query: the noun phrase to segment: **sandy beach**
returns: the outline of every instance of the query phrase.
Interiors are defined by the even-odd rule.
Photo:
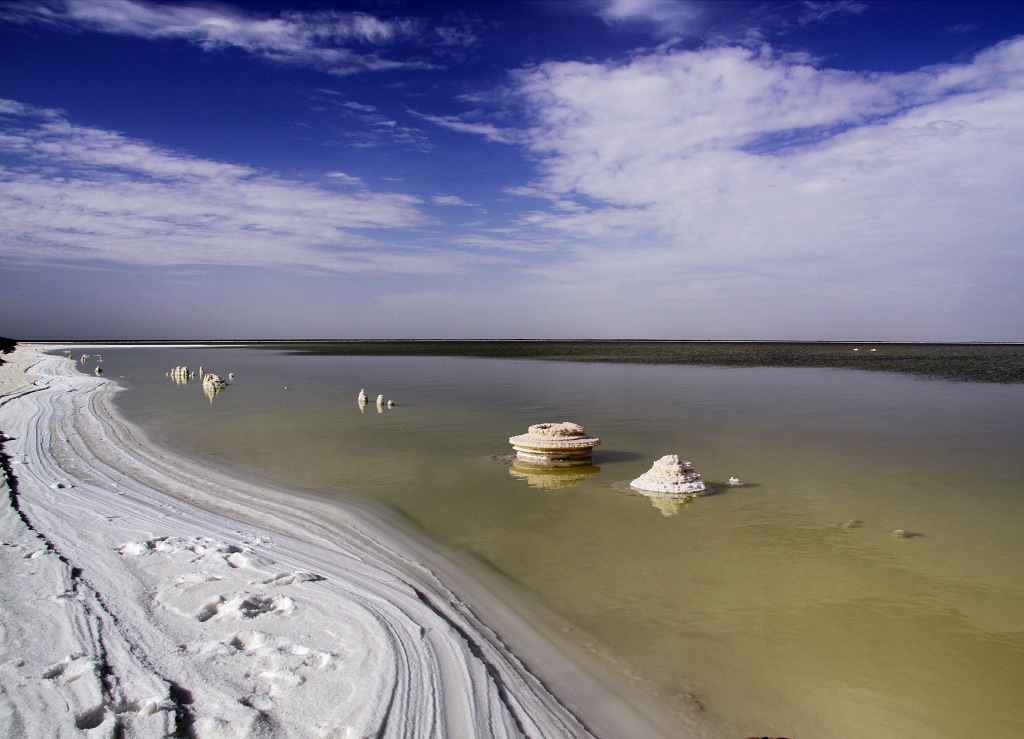
[[[110,401],[118,386],[109,380],[81,373],[69,358],[43,355],[37,347],[19,347],[0,369],[0,429],[5,433],[0,521],[0,595],[0,735],[9,736],[115,736],[506,737],[660,736],[681,730],[624,698],[571,659],[523,618],[430,549],[361,510],[305,498],[230,478],[151,445],[142,431],[119,417]]]

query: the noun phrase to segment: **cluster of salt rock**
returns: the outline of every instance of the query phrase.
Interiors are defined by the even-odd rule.
[[[395,402],[392,400],[387,400],[385,404],[384,395],[380,394],[376,400],[376,404],[378,412],[382,412],[384,407],[391,408],[395,407]],[[365,392],[365,389],[361,389],[357,397],[357,403],[361,412],[368,405],[368,397]]]
[[[190,371],[187,366],[181,365],[183,366],[177,366],[167,373],[168,378],[169,377],[177,383],[181,384],[186,383],[189,379],[193,378],[195,373]]]
[[[214,397],[225,388],[228,386],[228,382],[218,375],[214,373],[206,373],[201,365],[198,371],[201,380],[202,388],[204,393],[212,403]],[[174,368],[165,374],[176,383],[183,384],[196,377],[196,372],[183,365]],[[234,379],[234,373],[230,373],[229,378]]]
[[[537,424],[529,427],[528,432],[508,439],[517,453],[510,472],[513,476],[524,479],[534,487],[564,487],[578,484],[588,475],[600,470],[591,463],[593,448],[600,444],[600,440],[587,434],[583,427],[571,422]],[[674,515],[687,502],[706,493],[707,487],[701,476],[690,462],[681,460],[676,454],[669,454],[655,461],[651,469],[630,482],[631,489],[650,498],[653,504],[667,516]],[[737,477],[729,477],[727,484],[734,487],[742,484]]]

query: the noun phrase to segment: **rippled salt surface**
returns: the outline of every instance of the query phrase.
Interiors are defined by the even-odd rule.
[[[1018,459],[1024,444],[1024,385],[963,384],[857,371],[586,364],[452,358],[291,356],[264,349],[103,349],[106,377],[127,376],[122,409],[169,445],[238,472],[335,496],[369,499],[390,507],[441,542],[468,552],[564,618],[573,636],[634,684],[672,704],[676,695],[696,694],[708,714],[729,727],[728,735],[863,737],[1014,736],[1024,732],[1019,694],[1024,682],[1024,567],[1024,475]],[[572,420],[603,440],[593,456],[599,470],[565,487],[539,487],[490,459],[509,450],[507,438],[538,422]],[[671,510],[622,492],[622,485],[669,452],[690,460],[711,484],[734,475],[749,483]],[[182,362],[237,379],[211,402],[196,383],[175,386],[163,373]],[[379,414],[372,401],[381,392],[397,407]],[[362,413],[354,401],[360,387],[372,398]],[[896,538],[896,528],[924,535]]]

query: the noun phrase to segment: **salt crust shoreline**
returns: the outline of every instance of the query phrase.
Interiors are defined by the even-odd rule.
[[[0,504],[0,736],[254,737],[677,737],[683,726],[625,699],[560,651],[516,613],[442,557],[366,512],[304,497],[299,507],[293,495],[225,476],[151,445],[142,432],[119,416],[110,401],[118,386],[106,379],[82,374],[67,360],[20,346],[0,369],[0,428],[5,434]]]

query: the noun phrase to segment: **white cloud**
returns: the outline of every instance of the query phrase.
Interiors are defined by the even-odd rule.
[[[182,4],[149,2],[142,0],[45,0],[41,2],[17,2],[0,9],[0,19],[21,23],[40,23],[154,40],[182,39],[206,50],[235,48],[257,56],[285,63],[312,67],[340,75],[401,68],[435,68],[434,64],[421,59],[393,59],[382,56],[380,52],[401,43],[445,46],[473,43],[473,34],[446,25],[432,30],[416,18],[379,18],[364,12],[327,10],[312,12],[287,11],[278,16],[251,14],[229,6],[213,3]]]
[[[364,184],[361,178],[349,175],[346,173],[339,171],[325,172],[325,176],[336,180],[347,185],[358,186],[363,186]]]
[[[926,68],[910,74],[866,75],[823,69],[768,53],[731,48],[648,54],[624,64],[549,63],[520,74],[520,89],[536,123],[529,132],[530,147],[541,160],[542,177],[523,193],[546,194],[553,206],[527,215],[522,226],[561,235],[572,256],[535,270],[547,285],[557,284],[566,295],[592,293],[594,284],[621,302],[630,292],[674,305],[684,296],[709,300],[729,293],[732,306],[750,304],[750,311],[796,303],[791,322],[820,304],[849,317],[901,293],[918,296],[935,313],[933,325],[973,310],[972,302],[1020,283],[1024,273],[1019,241],[1024,225],[1019,199],[1024,183],[1024,38],[987,50],[969,63]]]
[[[451,196],[437,195],[431,201],[438,205],[453,206],[467,206],[471,207],[475,204],[466,201],[457,196]]]
[[[666,35],[693,32],[695,23],[701,14],[697,3],[686,0],[597,0],[597,14],[607,23],[644,23],[652,26],[661,34]]]

